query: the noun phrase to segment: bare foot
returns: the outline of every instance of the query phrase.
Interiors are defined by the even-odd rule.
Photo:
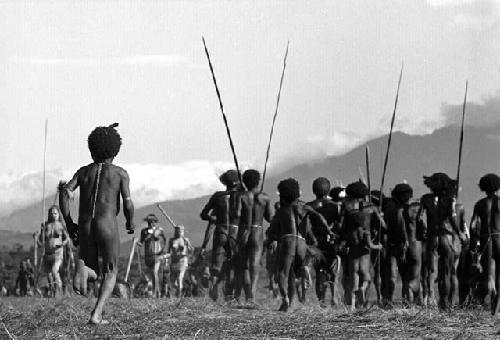
[[[92,311],[91,316],[88,322],[88,324],[99,325],[104,325],[109,324],[109,321],[102,318],[102,314],[98,315],[99,314],[94,311]]]
[[[96,320],[91,317],[88,322],[88,324],[95,325],[105,325],[109,324],[109,321],[107,320],[102,319],[99,321]]]

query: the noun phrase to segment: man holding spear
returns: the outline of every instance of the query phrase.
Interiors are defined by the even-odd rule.
[[[223,267],[226,257],[229,263],[233,260],[236,252],[237,238],[239,222],[239,218],[235,212],[239,189],[238,180],[238,173],[234,170],[229,170],[220,176],[220,182],[226,186],[226,191],[218,191],[213,194],[203,209],[200,215],[201,219],[209,222],[201,250],[202,255],[204,253],[214,226],[215,230],[213,238],[212,261],[211,275],[212,277],[212,290],[209,295],[216,301],[218,297],[218,290],[224,274]],[[226,277],[226,297],[232,294],[234,286],[234,269],[232,265],[228,265],[225,269]]]
[[[148,268],[153,278],[153,295],[156,299],[160,297],[160,289],[159,270],[161,265],[164,260],[164,255],[167,243],[163,228],[158,225],[158,218],[153,214],[148,214],[144,220],[148,223],[146,228],[142,229],[140,239],[137,245],[140,247],[145,246],[144,255],[146,267]]]

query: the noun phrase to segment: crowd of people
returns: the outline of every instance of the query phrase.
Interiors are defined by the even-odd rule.
[[[219,179],[226,189],[213,193],[199,216],[208,223],[198,260],[190,264],[195,269],[206,255],[209,242],[213,237],[210,263],[186,275],[194,281],[201,281],[209,290],[210,297],[217,301],[221,291],[226,299],[245,299],[250,303],[256,303],[257,287],[264,252],[270,290],[281,295],[280,311],[287,311],[296,295],[301,302],[305,301],[306,289],[312,285],[311,272],[315,273],[315,292],[320,305],[326,305],[326,297],[329,290],[332,304],[345,303],[351,310],[368,305],[367,291],[372,283],[375,287],[377,303],[383,307],[392,307],[398,276],[402,282],[403,304],[437,305],[445,311],[454,305],[483,304],[489,295],[492,313],[497,315],[499,306],[500,271],[495,269],[500,257],[500,217],[497,192],[500,187],[500,177],[489,173],[479,179],[479,188],[486,194],[474,207],[470,224],[466,223],[464,206],[457,201],[458,183],[442,172],[422,178],[429,191],[419,199],[413,198],[413,188],[407,183],[396,184],[389,197],[378,191],[371,191],[362,180],[346,185],[331,188],[328,178],[321,177],[314,180],[312,190],[316,198],[308,203],[302,201],[299,183],[291,177],[278,183],[279,202],[274,202],[259,186],[262,177],[258,171],[251,169],[243,172],[228,169]],[[118,265],[119,236],[116,217],[122,200],[127,232],[134,233],[134,207],[131,199],[128,172],[112,163],[121,146],[121,138],[114,126],[98,127],[89,135],[88,144],[93,162],[79,169],[70,181],[59,186],[59,207],[53,205],[49,210],[48,221],[42,225],[39,241],[43,249],[43,268],[49,275],[49,281],[57,292],[63,286],[59,271],[64,259],[64,250],[69,242],[78,248],[78,257],[69,261],[74,267],[73,290],[87,296],[89,281],[100,281],[98,298],[89,323],[103,323],[102,313],[105,302],[115,287]],[[143,248],[147,271],[152,283],[151,296],[158,297],[166,294],[165,284],[170,280],[173,296],[182,297],[184,280],[193,248],[181,225],[175,225],[173,237],[168,240],[155,215],[150,214],[144,219],[148,226],[142,230],[137,245]],[[73,222],[69,208],[70,199],[78,187],[80,191],[78,224]],[[163,276],[163,288],[159,273],[162,266]],[[338,286],[342,286],[344,294],[339,294]],[[264,220],[270,225],[264,229]],[[438,295],[434,288],[437,281]],[[454,301],[457,290],[459,299]]]
[[[430,192],[414,200],[412,187],[406,183],[397,184],[388,198],[378,191],[371,191],[361,180],[344,187],[331,188],[329,180],[323,177],[315,179],[311,187],[317,199],[307,203],[301,201],[299,183],[293,178],[284,179],[278,184],[279,200],[273,207],[268,196],[258,189],[260,174],[254,170],[246,170],[241,177],[236,170],[229,170],[219,178],[227,189],[213,194],[201,213],[201,219],[209,221],[202,249],[202,253],[213,233],[213,247],[211,271],[212,282],[211,297],[217,301],[220,283],[224,282],[224,296],[239,299],[243,289],[247,300],[254,301],[263,246],[267,249],[269,280],[277,282],[282,299],[280,310],[287,311],[295,294],[304,302],[306,288],[310,282],[309,266],[314,270],[316,295],[321,305],[325,304],[326,291],[330,287],[332,305],[338,304],[337,278],[342,276],[343,302],[352,309],[368,305],[367,291],[372,281],[376,289],[378,305],[385,307],[392,306],[398,275],[402,282],[402,297],[405,304],[437,305],[445,311],[455,304],[454,297],[458,291],[458,305],[482,303],[490,296],[492,314],[497,314],[499,309],[497,292],[500,287],[500,271],[496,271],[496,261],[500,259],[500,216],[497,192],[500,187],[500,178],[494,174],[487,174],[480,179],[479,188],[487,195],[475,204],[469,227],[467,226],[464,207],[457,200],[457,182],[444,173],[436,173],[423,179]],[[264,219],[271,223],[269,228],[264,234],[263,225]],[[437,280],[439,293],[438,298],[434,287]],[[275,282],[270,282],[269,287],[275,287]]]

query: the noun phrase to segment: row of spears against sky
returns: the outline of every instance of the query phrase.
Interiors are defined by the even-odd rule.
[[[241,175],[233,141],[227,119],[224,109],[212,62],[210,56],[204,36],[202,40],[207,58],[218,100],[227,135],[232,153],[235,166],[238,173],[240,184],[242,184]],[[287,63],[286,65],[289,49],[289,42],[288,40],[283,62],[283,65],[273,118],[267,147],[261,186],[261,191],[263,190],[269,157],[271,144],[280,101],[282,87]],[[389,157],[393,130],[395,122],[400,90],[404,67],[404,61],[400,70],[391,121],[383,167],[380,189],[381,196],[383,191],[385,178]],[[460,171],[462,159],[462,151],[464,135],[464,127],[468,87],[468,81],[465,82],[465,92],[462,109],[462,115],[459,145],[457,172],[456,176],[457,186],[456,195],[458,199],[458,194],[460,179]],[[366,145],[366,163],[367,185],[371,191],[370,166],[370,154],[369,147]]]

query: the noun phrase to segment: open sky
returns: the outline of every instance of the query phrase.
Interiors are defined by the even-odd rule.
[[[445,123],[441,110],[443,104],[456,104],[462,101],[465,79],[470,83],[469,99],[478,103],[498,95],[500,63],[500,1],[478,0],[214,1],[6,1],[0,2],[0,115],[3,128],[0,137],[0,216],[40,198],[44,121],[49,120],[47,162],[49,191],[53,192],[58,178],[69,178],[79,166],[91,162],[85,139],[94,126],[119,122],[124,145],[115,162],[129,169],[133,194],[140,204],[171,198],[186,198],[208,193],[218,187],[217,175],[231,164],[231,155],[201,39],[204,34],[211,55],[239,159],[244,166],[262,168],[280,77],[286,43],[290,40],[290,49],[271,153],[271,164],[275,170],[282,164],[325,154],[338,154],[369,138],[387,132],[401,63],[405,64],[396,129],[414,133],[425,133]]]

